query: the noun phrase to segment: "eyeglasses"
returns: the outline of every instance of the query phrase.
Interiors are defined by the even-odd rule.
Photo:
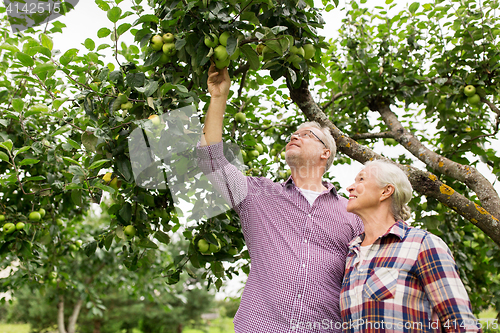
[[[286,140],[287,143],[291,141],[292,137],[295,136],[299,138],[303,137],[313,139],[313,136],[318,140],[328,149],[328,148],[324,142],[311,130],[310,130],[299,133],[294,133],[287,137]],[[311,135],[312,133],[312,137]]]

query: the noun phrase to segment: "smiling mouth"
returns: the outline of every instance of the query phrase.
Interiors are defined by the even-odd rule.
[[[349,200],[354,199],[358,198],[356,197],[358,196],[349,196]]]

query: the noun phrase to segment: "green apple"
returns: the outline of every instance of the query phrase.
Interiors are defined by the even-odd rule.
[[[239,123],[245,123],[246,121],[246,117],[245,113],[241,112],[239,112],[235,114],[235,120]]]
[[[255,149],[259,152],[259,155],[263,153],[264,149],[262,145],[263,144],[258,143],[255,145]]]
[[[170,57],[164,53],[162,52],[161,56],[158,62],[160,64],[165,64],[171,62],[171,57]]]
[[[152,114],[154,115],[149,116],[148,119],[151,120],[151,121],[154,126],[159,126],[161,124],[161,120],[158,115]]]
[[[18,222],[16,225],[16,229],[19,230],[20,230],[24,229],[25,225],[26,224],[22,222]]]
[[[217,36],[215,34],[211,33],[209,34],[211,35],[206,35],[204,39],[204,42],[207,47],[211,47],[213,48],[217,46],[219,42],[219,40]]]
[[[75,244],[79,249],[81,247],[83,243],[82,240],[77,240],[75,243]]]
[[[1,214],[0,215],[0,222],[6,221],[5,220],[5,215]]]
[[[62,226],[63,224],[63,220],[59,218],[57,220],[56,218],[56,223],[58,226]]]
[[[162,38],[164,43],[173,43],[174,41],[174,35],[171,33],[165,33]]]
[[[13,233],[16,230],[16,226],[12,223],[6,223],[3,227],[3,232],[7,234]]]
[[[228,54],[225,46],[221,45],[218,45],[214,50],[214,57],[216,61],[224,61],[228,58]]]
[[[475,94],[471,96],[467,98],[467,99],[469,103],[469,104],[474,105],[475,105],[479,104],[480,100],[480,96],[477,94]]]
[[[258,150],[255,149],[250,151],[249,150],[248,154],[250,158],[257,158],[260,154]]]
[[[228,38],[232,35],[227,31],[223,32],[219,37],[219,43],[224,46],[227,46],[227,42]]]
[[[310,44],[306,44],[303,46],[304,52],[304,59],[311,59],[315,54],[316,50],[314,46],[315,45]]]
[[[296,47],[295,45],[290,48],[290,53],[298,55],[303,57],[305,56],[305,52],[303,47]]]
[[[208,242],[204,239],[199,239],[197,243],[198,250],[202,253],[208,253],[210,246]]]
[[[468,97],[474,96],[476,93],[476,88],[472,85],[467,85],[464,89],[464,94]]]
[[[154,35],[151,40],[151,47],[154,51],[158,51],[162,49],[163,43],[163,38],[159,35]]]
[[[74,252],[78,251],[78,249],[76,245],[75,244],[71,244],[70,243],[69,248],[72,252]]]
[[[133,104],[129,101],[125,102],[127,103],[121,104],[121,109],[124,110],[128,110],[132,108],[133,106]]]
[[[125,235],[130,238],[135,236],[136,232],[136,228],[132,225],[127,225],[123,230]]]
[[[209,247],[210,252],[215,253],[219,251],[220,251],[220,242],[217,240],[219,243],[219,245],[218,246],[213,244],[210,244]]]
[[[29,214],[29,220],[34,221],[39,221],[41,219],[41,215],[38,211],[34,211]]]
[[[46,213],[45,209],[41,208],[40,207],[39,212],[41,216],[42,219],[44,217]]]
[[[291,169],[287,169],[286,174],[287,177],[290,177],[291,175]]]
[[[236,247],[232,247],[228,250],[228,254],[233,255],[231,256],[237,255],[239,251],[238,250]]]
[[[263,51],[263,50],[265,46],[264,44],[258,44],[256,48],[256,52],[260,55],[262,55]]]
[[[221,69],[222,69],[229,66],[231,60],[228,58],[223,61],[215,60],[215,64],[216,68]]]
[[[237,47],[231,56],[229,56],[229,59],[232,60],[237,60],[240,54],[240,49]]]
[[[50,278],[52,279],[56,279],[58,277],[58,273],[54,271],[50,273]]]
[[[247,158],[247,154],[246,151],[242,150],[241,149],[242,158],[245,159]]]
[[[165,43],[167,44],[163,44],[162,49],[163,53],[170,57],[174,55],[175,55],[176,51],[175,44],[171,43]]]
[[[284,159],[285,159],[286,155],[286,153],[287,152],[283,151],[281,153],[281,158]]]

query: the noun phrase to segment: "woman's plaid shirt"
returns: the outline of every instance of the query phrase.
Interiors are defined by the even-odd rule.
[[[372,245],[365,259],[360,264],[358,257],[363,235],[351,241],[349,254],[346,263],[346,271],[340,297],[341,313],[345,332],[435,332],[441,329],[448,332],[478,332],[477,320],[472,313],[469,299],[463,284],[458,275],[456,265],[447,245],[438,237],[421,229],[410,227],[404,221],[398,221]]]

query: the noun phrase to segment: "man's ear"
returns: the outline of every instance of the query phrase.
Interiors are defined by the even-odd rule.
[[[326,160],[330,157],[331,153],[332,152],[328,149],[324,149],[322,155],[320,156],[322,159],[326,159]]]
[[[391,197],[393,194],[395,190],[394,186],[391,184],[387,184],[383,189],[380,199],[380,201],[383,201]]]

